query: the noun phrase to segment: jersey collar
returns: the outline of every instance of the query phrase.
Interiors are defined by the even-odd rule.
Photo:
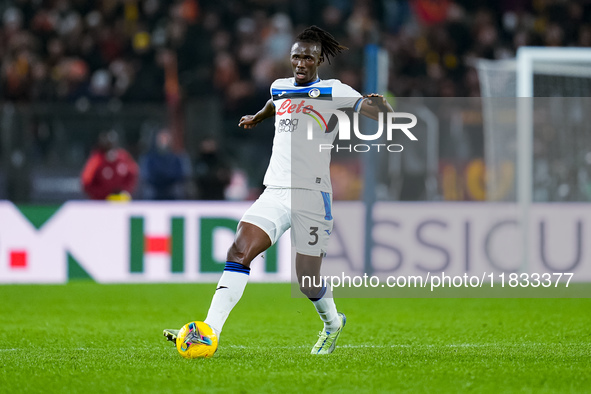
[[[315,79],[317,80],[304,84],[300,84],[294,81],[294,86],[303,87],[312,85],[316,83],[320,82],[320,78]]]

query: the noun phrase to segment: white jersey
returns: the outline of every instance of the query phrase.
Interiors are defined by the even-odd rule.
[[[320,144],[332,144],[337,134],[336,120],[331,122],[332,110],[349,110],[360,111],[362,97],[360,93],[336,79],[320,80],[304,85],[296,85],[294,77],[275,80],[270,89],[275,111],[275,133],[271,158],[264,180],[264,186],[309,189],[332,193],[330,178],[330,149],[319,149]],[[312,125],[312,140],[308,134],[308,124]]]

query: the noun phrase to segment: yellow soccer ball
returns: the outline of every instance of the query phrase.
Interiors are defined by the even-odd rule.
[[[183,326],[180,330],[176,342],[176,346],[178,351],[181,356],[188,359],[201,358],[207,358],[212,357],[217,349],[218,343],[218,339],[216,334],[208,324],[198,321],[193,321]]]

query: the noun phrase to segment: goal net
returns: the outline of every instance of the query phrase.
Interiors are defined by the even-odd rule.
[[[485,161],[489,171],[487,179],[487,197],[493,201],[513,201],[526,199],[531,202],[578,201],[591,201],[591,111],[589,105],[591,94],[591,48],[521,48],[516,59],[491,61],[479,60],[477,66],[483,100],[485,145]]]
[[[522,271],[532,264],[530,207],[533,202],[562,202],[591,201],[591,48],[542,48],[524,47],[519,49],[516,59],[495,61],[481,60],[477,65],[483,102],[485,153],[485,160],[488,171],[487,182],[487,198],[492,201],[510,201],[518,203],[522,251]]]

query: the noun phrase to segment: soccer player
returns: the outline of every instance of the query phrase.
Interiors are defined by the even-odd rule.
[[[333,299],[320,279],[321,264],[333,226],[331,210],[332,194],[329,169],[330,149],[319,150],[319,142],[330,144],[334,141],[337,131],[329,120],[331,109],[355,111],[374,119],[378,119],[378,112],[394,111],[381,95],[373,94],[364,97],[352,88],[335,79],[323,80],[318,77],[318,66],[347,48],[341,45],[327,32],[315,26],[311,26],[298,35],[291,49],[292,78],[278,79],[271,84],[271,97],[262,109],[254,115],[242,116],[238,125],[249,130],[265,119],[275,116],[275,133],[271,158],[264,180],[266,189],[256,202],[247,210],[239,223],[235,239],[228,252],[226,265],[212,300],[205,322],[219,335],[230,312],[240,299],[248,281],[251,261],[275,243],[285,231],[291,227],[292,244],[296,249],[296,272],[301,291],[311,300],[324,324],[311,354],[331,354],[346,321],[345,315],[338,312]],[[179,330],[164,330],[164,336],[175,342]],[[307,121],[313,116],[313,140],[308,139]],[[304,277],[317,279],[303,281]]]

